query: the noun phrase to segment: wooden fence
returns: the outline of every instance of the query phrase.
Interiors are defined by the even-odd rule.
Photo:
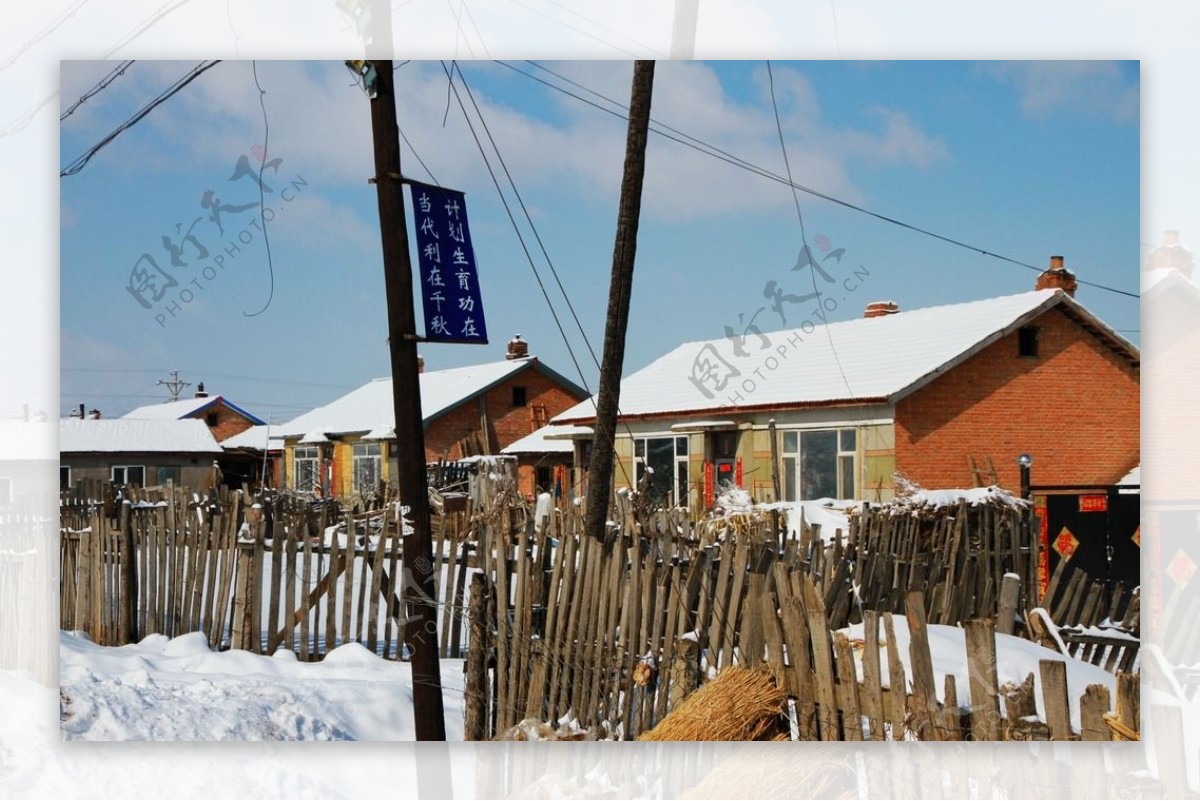
[[[1021,531],[1012,521],[987,530],[1002,514],[961,506],[925,527],[897,517],[891,525],[882,518],[826,546],[815,530],[787,540],[761,516],[715,520],[690,527],[674,513],[662,512],[638,523],[626,505],[603,540],[582,535],[579,514],[558,514],[514,528],[506,524],[479,530],[481,575],[474,579],[470,617],[474,643],[467,658],[468,737],[488,738],[527,718],[552,721],[568,717],[609,737],[630,738],[652,727],[706,678],[733,664],[768,664],[794,701],[799,739],[1003,739],[1112,739],[1105,713],[1136,731],[1136,681],[1125,676],[1114,713],[1105,686],[1087,687],[1082,731],[1064,723],[1067,693],[1063,662],[1043,664],[1040,685],[1050,720],[1041,728],[1024,720],[1033,706],[1033,683],[1005,692],[1006,718],[1000,717],[993,629],[1005,576],[1015,568],[1028,575],[1028,552],[1004,533]],[[943,622],[967,622],[973,714],[959,709],[953,676],[944,677],[940,702],[925,632],[933,611]],[[911,638],[912,693],[891,691],[906,684],[891,621],[897,610],[906,616]],[[865,622],[860,669],[849,638],[832,630],[857,621]],[[881,684],[880,644],[885,642],[891,683]]]
[[[61,571],[60,624],[66,630],[84,630],[96,643],[119,646],[155,633],[173,636],[201,630],[213,648],[239,648],[269,655],[282,646],[294,651],[301,660],[318,660],[338,645],[356,641],[384,658],[402,659],[407,606],[402,535],[394,502],[367,511],[286,495],[251,498],[239,490],[205,498],[175,487],[125,491],[129,497],[117,501],[107,485],[69,491],[62,497],[60,552]],[[472,545],[460,512],[436,516],[434,534],[436,600],[443,612],[440,647],[443,656],[459,656],[465,643],[462,619]]]

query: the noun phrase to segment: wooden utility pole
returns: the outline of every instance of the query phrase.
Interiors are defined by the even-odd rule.
[[[585,530],[589,536],[604,538],[613,476],[614,440],[638,230],[654,69],[654,61],[636,61],[634,66],[626,149],[617,223],[603,353],[597,397],[597,412],[589,470]]]
[[[381,229],[393,388],[393,400],[398,458],[398,484],[402,503],[408,507],[412,533],[403,544],[403,562],[407,580],[403,583],[408,619],[404,637],[412,649],[411,660],[415,733],[418,740],[446,740],[439,660],[430,519],[425,464],[424,432],[421,405],[411,267],[400,163],[399,131],[396,114],[392,62],[388,60],[372,61],[376,74],[371,109],[375,159],[375,173]]]

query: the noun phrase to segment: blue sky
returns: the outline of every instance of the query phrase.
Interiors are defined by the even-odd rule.
[[[384,301],[368,102],[342,63],[257,62],[266,126],[251,63],[229,61],[212,68],[101,151],[76,175],[61,179],[61,407],[64,413],[81,402],[114,415],[167,396],[155,382],[173,369],[265,417],[281,422],[388,371]],[[1041,268],[1058,253],[1081,279],[1137,293],[1139,242],[1139,78],[1137,62],[775,62],[770,67],[794,181],[881,214]],[[768,283],[795,297],[811,292],[814,275],[792,271],[802,239],[792,194],[786,186],[659,136],[651,136],[625,367],[632,372],[684,341],[717,337],[753,314],[765,331],[782,323],[763,295]],[[536,76],[606,107],[628,99],[630,62],[585,62],[527,62],[460,62],[463,73],[595,351],[600,352],[625,134],[624,121],[532,79]],[[427,370],[500,359],[509,336],[520,332],[546,364],[580,380],[439,62],[411,62],[396,68],[405,175],[429,180],[413,149],[440,184],[466,191],[491,345],[424,345]],[[868,301],[890,299],[909,309],[1031,290],[1037,273],[801,193],[800,204],[808,240],[846,253],[831,271],[838,279],[865,268],[853,292],[838,291],[830,320],[858,316]],[[764,61],[658,63],[652,113],[656,121],[779,175],[785,172]],[[193,67],[195,62],[140,62],[61,123],[60,160],[64,166]],[[263,234],[251,224],[255,210],[225,211],[220,232],[200,202],[208,189],[232,208],[258,201],[258,188],[248,176],[231,181],[239,156],[255,157],[264,141],[279,170],[264,172],[274,295]],[[528,226],[514,202],[513,210],[590,387],[597,372]],[[1137,342],[1138,299],[1084,285],[1077,299]],[[142,308],[125,287],[143,252],[180,283],[150,310]],[[63,109],[110,72],[114,62],[62,62]],[[178,243],[189,227],[210,258],[185,245],[177,268],[161,244],[164,233]],[[808,303],[782,306],[792,326],[811,316]],[[219,271],[211,259],[236,245]]]

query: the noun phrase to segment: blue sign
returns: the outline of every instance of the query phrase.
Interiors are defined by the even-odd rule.
[[[487,335],[474,255],[469,232],[463,192],[410,181],[409,185],[415,214],[416,241],[427,341],[487,344]]]

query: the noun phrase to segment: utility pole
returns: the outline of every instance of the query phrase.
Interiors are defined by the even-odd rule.
[[[604,538],[613,476],[614,439],[633,275],[645,163],[645,156],[655,62],[638,60],[634,65],[624,169],[620,195],[603,353],[597,397],[597,412],[590,463],[585,524],[586,534],[598,538]]]
[[[410,255],[401,177],[399,137],[391,60],[372,61],[376,71],[375,94],[370,101],[375,160],[375,181],[377,189],[384,266],[395,423],[398,457],[398,484],[402,503],[408,507],[412,533],[404,544],[403,559],[405,576],[404,590],[408,619],[404,637],[412,649],[411,661],[416,740],[446,740],[437,633],[437,610],[434,600],[433,562],[420,391]]]
[[[170,402],[175,402],[179,400],[179,396],[181,391],[184,387],[191,386],[190,382],[181,381],[179,378],[179,371],[175,370],[170,372],[174,380],[168,382],[161,379],[156,380],[156,386],[161,385],[166,385],[171,393]]]

